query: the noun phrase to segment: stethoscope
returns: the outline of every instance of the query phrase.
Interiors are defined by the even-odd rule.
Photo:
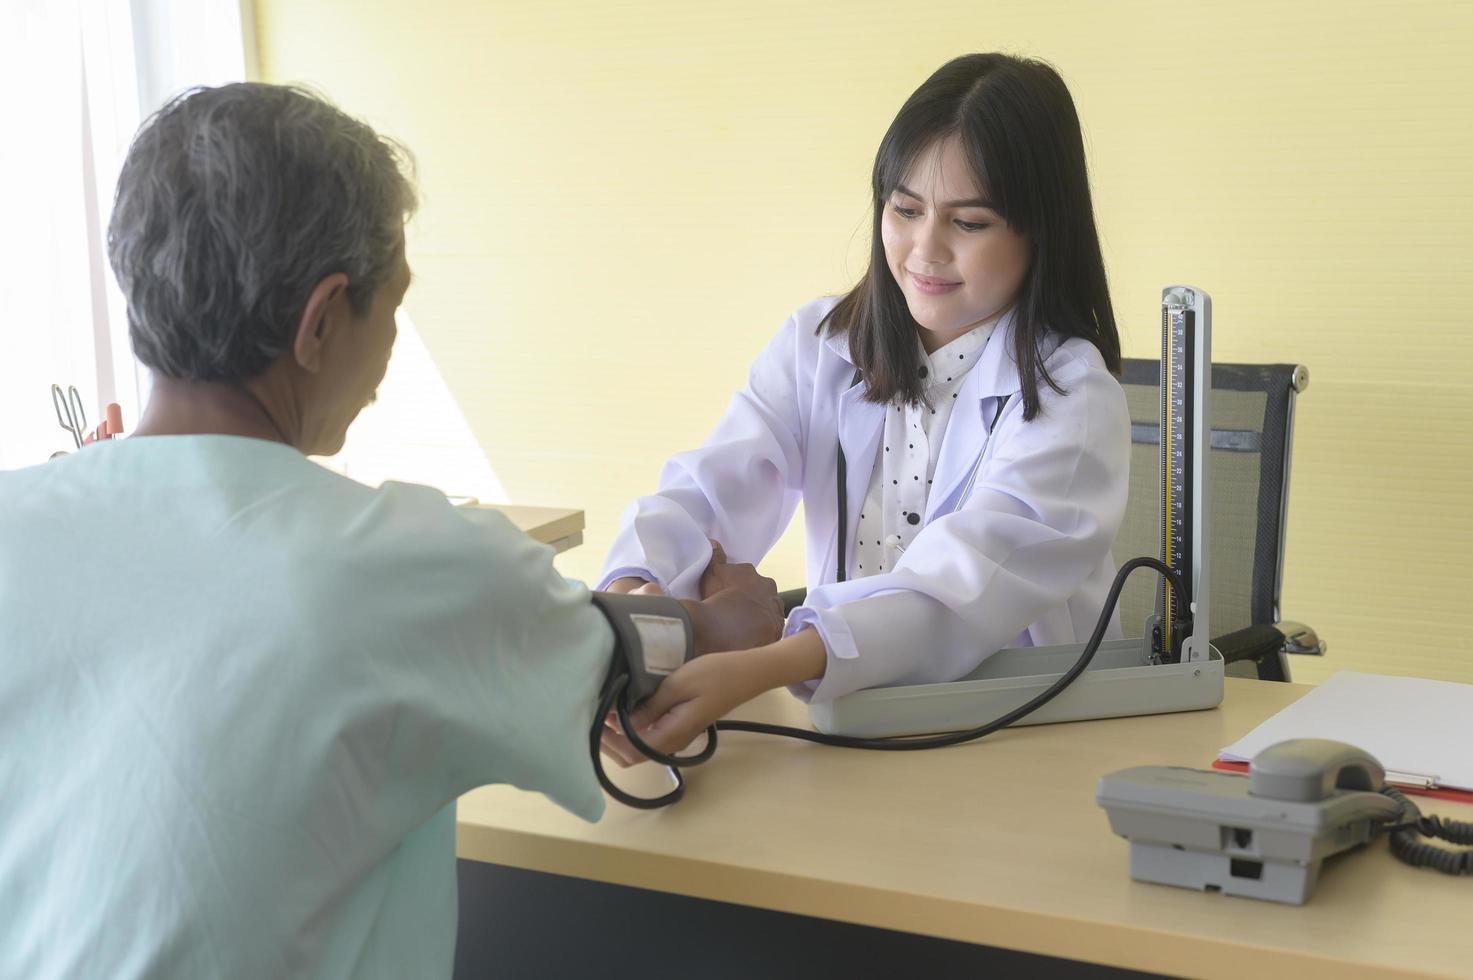
[[[845,582],[847,578],[846,546],[848,534],[847,479],[847,462],[841,441],[836,438],[837,450],[836,483],[837,515],[836,582]],[[976,480],[986,448],[985,444],[972,467],[970,474],[953,511],[960,509],[968,498]],[[1004,395],[999,399],[988,433],[990,438],[1011,395]],[[862,379],[860,370],[856,368],[849,387],[859,384]],[[920,520],[919,515],[912,513],[913,523],[918,524]]]

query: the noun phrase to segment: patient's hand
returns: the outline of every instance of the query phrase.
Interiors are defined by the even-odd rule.
[[[729,563],[722,547],[713,540],[711,561],[700,579],[701,602],[686,605],[692,615],[696,653],[747,649],[772,643],[781,637],[784,619],[782,603],[773,580],[758,574],[754,566],[747,563]]]
[[[707,599],[718,593],[734,588],[755,597],[776,598],[777,590],[775,581],[758,574],[754,566],[749,563],[730,563],[722,546],[716,540],[710,540],[712,556],[699,582],[702,599]]]

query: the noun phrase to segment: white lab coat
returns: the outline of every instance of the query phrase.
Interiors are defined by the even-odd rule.
[[[1127,497],[1130,423],[1124,393],[1091,343],[1074,337],[1056,345],[1044,363],[1066,395],[1040,383],[1041,412],[1025,424],[1010,315],[999,323],[958,393],[958,403],[945,432],[921,528],[891,572],[836,582],[837,448],[841,442],[847,461],[846,559],[852,564],[858,513],[873,472],[887,406],[863,401],[863,384],[851,385],[854,373],[845,336],[818,336],[817,325],[837,301],[830,296],[796,310],[755,362],[748,379],[702,447],[670,458],[654,495],[639,498],[626,509],[600,587],[624,575],[640,575],[682,598],[698,598],[698,581],[710,558],[709,537],[720,541],[732,561],[759,563],[782,533],[801,499],[805,509],[808,596],[787,622],[787,634],[812,625],[824,638],[829,660],[823,680],[794,689],[799,696],[821,701],[870,687],[951,681],[963,677],[999,648],[1083,642],[1092,632],[1115,571],[1110,549],[1123,517]],[[994,432],[988,431],[999,399],[1009,396]]]

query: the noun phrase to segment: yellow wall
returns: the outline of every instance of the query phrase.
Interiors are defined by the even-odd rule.
[[[1297,668],[1304,680],[1346,667],[1473,681],[1473,460],[1469,448],[1473,416],[1473,5],[1459,2],[1174,2],[723,3],[659,0],[517,4],[460,0],[257,0],[261,68],[266,81],[308,81],[417,152],[425,205],[410,234],[417,281],[407,308],[506,493],[516,501],[581,506],[588,514],[587,546],[561,559],[565,574],[593,577],[624,502],[652,487],[662,458],[701,439],[763,343],[800,302],[847,286],[861,265],[867,232],[867,174],[877,142],[904,97],[946,58],[970,50],[1004,50],[1049,58],[1069,81],[1087,131],[1099,218],[1127,355],[1156,356],[1160,286],[1176,280],[1198,283],[1213,293],[1218,360],[1304,362],[1312,373],[1297,424],[1284,610],[1327,636],[1332,656]],[[801,540],[790,532],[767,568],[784,583],[801,582]]]

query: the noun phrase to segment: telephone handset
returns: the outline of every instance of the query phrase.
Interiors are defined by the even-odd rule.
[[[1160,766],[1128,768],[1101,778],[1096,801],[1107,810],[1112,831],[1130,840],[1130,873],[1134,879],[1296,904],[1303,904],[1313,891],[1324,859],[1390,832],[1392,853],[1406,862],[1455,874],[1473,874],[1473,851],[1452,851],[1419,841],[1419,835],[1438,836],[1456,843],[1473,844],[1473,826],[1423,817],[1412,802],[1385,784],[1385,770],[1375,758],[1351,745],[1322,739],[1293,739],[1266,748],[1251,761],[1248,777],[1226,772]]]
[[[1379,762],[1367,753],[1349,744],[1329,740],[1304,738],[1285,741],[1265,748],[1249,764],[1249,793],[1256,797],[1305,802],[1327,800],[1339,790],[1347,790],[1379,793],[1385,784],[1385,771]]]

